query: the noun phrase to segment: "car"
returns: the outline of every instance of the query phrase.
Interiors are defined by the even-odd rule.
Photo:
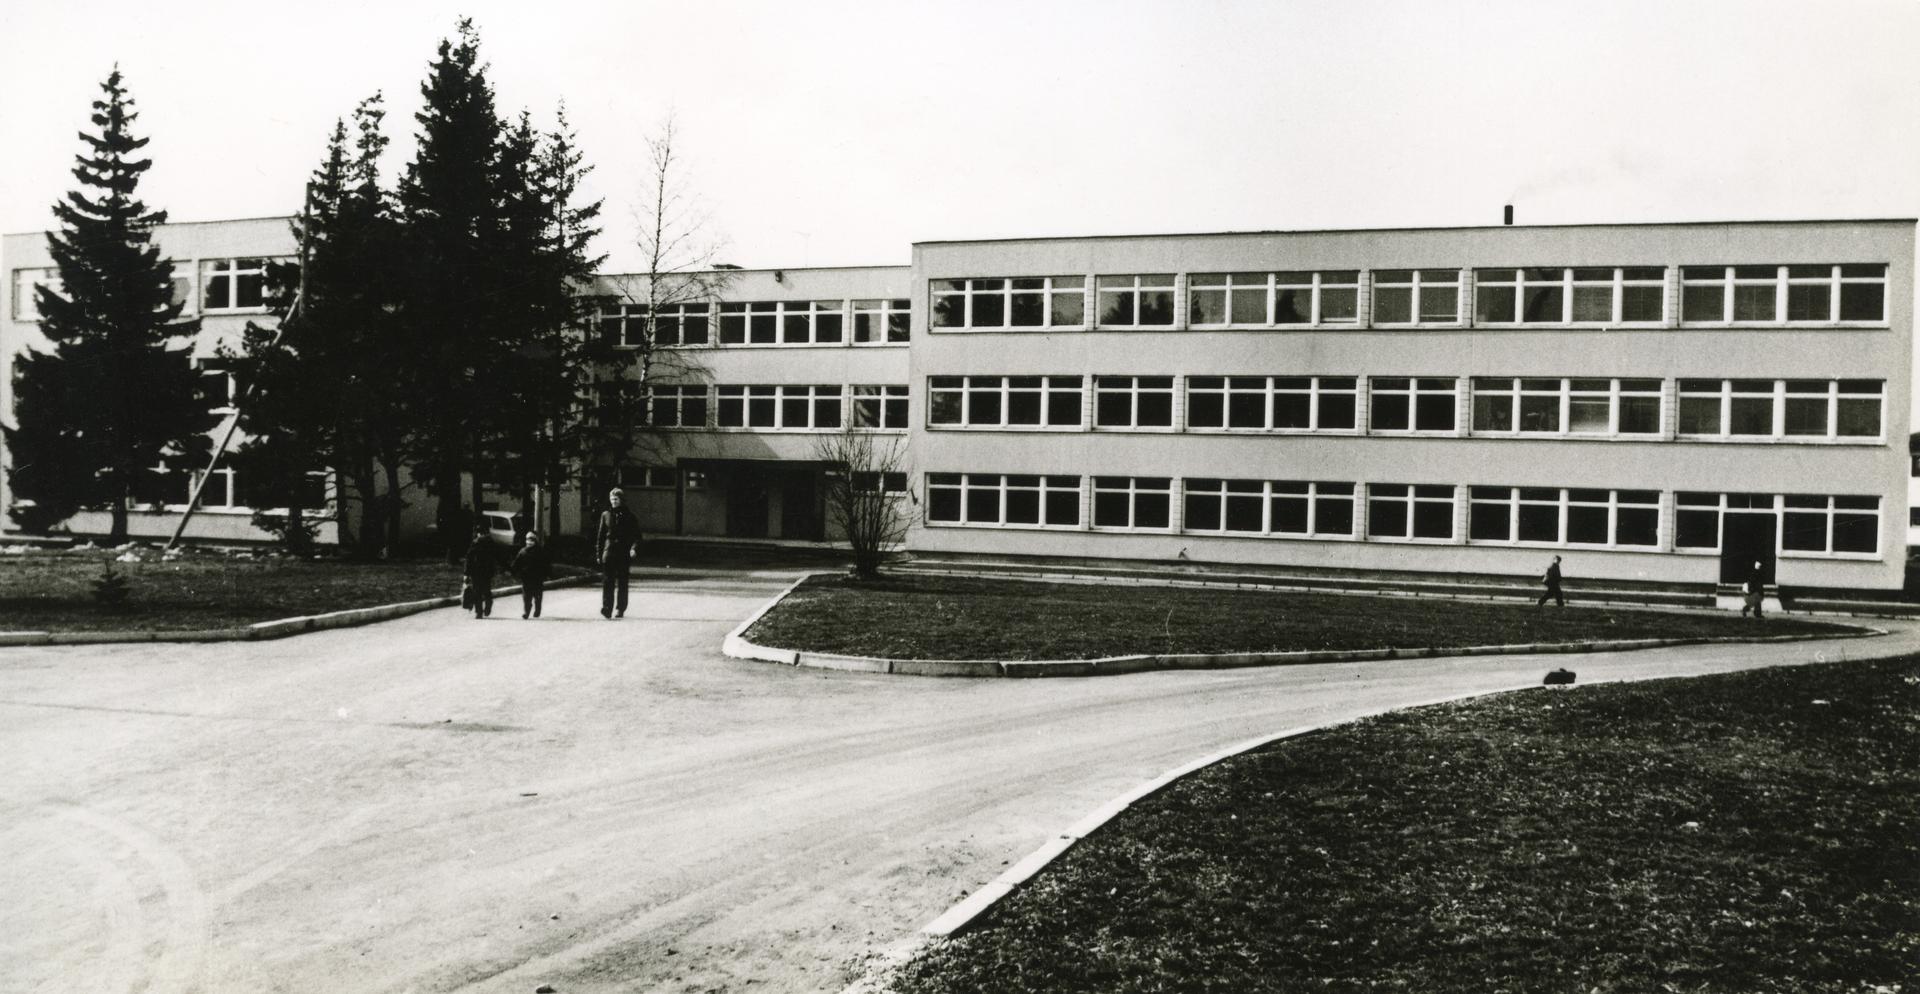
[[[518,547],[529,526],[525,517],[519,514],[502,511],[482,511],[480,517],[481,523],[487,533],[490,542],[494,545],[510,549]]]

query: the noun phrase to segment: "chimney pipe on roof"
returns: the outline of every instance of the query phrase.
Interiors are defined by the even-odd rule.
[[[1513,223],[1513,206],[1509,204],[1504,206],[1504,225],[1511,226]]]

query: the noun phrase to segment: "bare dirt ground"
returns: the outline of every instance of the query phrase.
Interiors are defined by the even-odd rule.
[[[1914,651],[1920,639],[1904,622],[1890,638],[1748,647],[1713,646],[1599,655],[1405,661],[1036,681],[970,681],[831,673],[728,660],[717,651],[722,635],[792,577],[776,573],[689,574],[635,582],[636,606],[620,623],[599,619],[595,590],[551,591],[545,620],[520,622],[516,598],[502,598],[488,622],[448,609],[385,624],[262,643],[0,649],[0,991],[290,992],[589,991],[837,992],[880,950],[902,939],[1107,798],[1195,757],[1260,734],[1441,696],[1535,682],[1549,668],[1569,664],[1583,680],[1676,675]]]

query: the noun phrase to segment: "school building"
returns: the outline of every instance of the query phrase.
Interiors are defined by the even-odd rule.
[[[857,482],[891,491],[910,523],[905,546],[919,552],[1257,564],[1299,568],[1536,575],[1559,553],[1572,576],[1701,585],[1744,577],[1756,560],[1784,586],[1891,590],[1903,585],[1907,540],[1915,222],[1903,220],[1528,226],[1091,237],[916,243],[909,266],[727,271],[713,297],[663,307],[656,321],[661,357],[646,393],[651,429],[625,462],[584,468],[560,501],[564,528],[578,528],[595,490],[623,486],[651,534],[815,542],[835,540],[822,499],[832,473],[821,440],[849,429],[902,449],[904,466]],[[210,343],[260,318],[261,261],[293,253],[284,218],[167,226],[158,234]],[[0,357],[34,339],[29,286],[51,277],[42,235],[18,235],[0,247],[14,293],[0,336]],[[643,277],[601,276],[594,333],[631,343],[645,322]],[[234,519],[215,536],[245,537],[246,483],[228,479],[205,517]],[[178,511],[162,500],[143,513],[157,528]],[[105,530],[77,517],[74,531]]]

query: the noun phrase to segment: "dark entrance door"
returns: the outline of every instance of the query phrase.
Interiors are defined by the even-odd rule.
[[[1774,583],[1776,537],[1776,519],[1773,514],[1727,513],[1722,523],[1720,579],[1721,583],[1744,583],[1748,578],[1756,561],[1760,563],[1764,582]]]
[[[822,540],[824,533],[815,471],[810,470],[798,470],[787,473],[782,493],[782,538],[812,541]]]
[[[729,537],[764,538],[768,536],[768,492],[766,486],[751,473],[734,473],[726,482],[726,533]]]

